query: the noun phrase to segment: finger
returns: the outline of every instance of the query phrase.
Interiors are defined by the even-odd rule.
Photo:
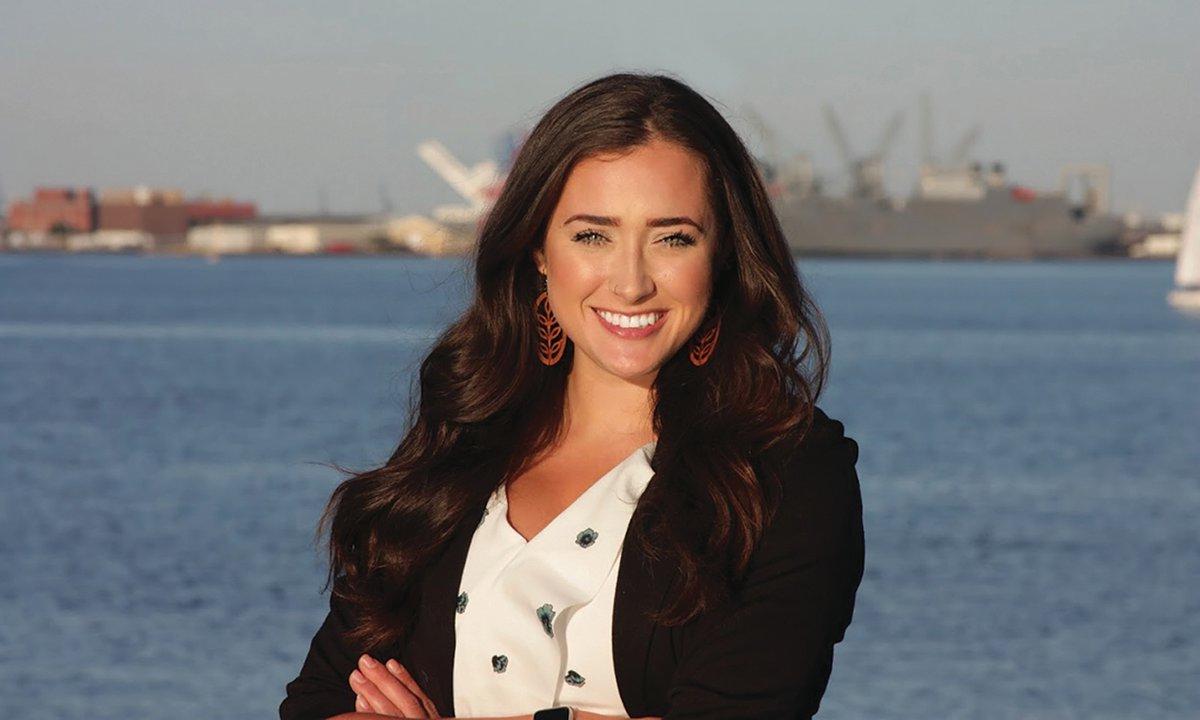
[[[351,687],[358,693],[363,695],[372,706],[375,713],[397,716],[403,716],[403,714],[377,686],[356,669],[350,676]]]
[[[359,660],[359,671],[369,679],[405,717],[422,717],[423,713],[422,703],[408,688],[404,683],[400,681],[379,662],[365,653]],[[372,702],[375,700],[369,697]]]
[[[435,705],[432,701],[424,692],[406,668],[395,659],[389,659],[386,665],[387,669],[403,682],[410,691],[419,699],[427,714],[427,718],[439,718],[439,714]]]
[[[360,655],[359,670],[405,717],[423,717],[423,712],[420,700],[401,682],[396,678],[380,663],[368,654]]]
[[[374,712],[374,708],[370,704],[361,694],[356,693],[356,698],[355,709],[359,712]]]

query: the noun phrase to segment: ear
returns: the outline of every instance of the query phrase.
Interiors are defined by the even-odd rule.
[[[537,270],[544,275],[546,274],[546,268],[545,255],[543,249],[539,248],[532,251],[532,256]]]

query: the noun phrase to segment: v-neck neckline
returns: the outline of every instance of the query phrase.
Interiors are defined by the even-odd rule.
[[[521,547],[528,547],[540,538],[553,526],[557,524],[586,498],[611,479],[612,475],[649,447],[656,446],[657,438],[638,447],[597,478],[569,504],[555,515],[552,519],[530,538],[525,538],[512,524],[508,516],[508,510],[507,481],[501,483],[497,491],[498,495],[498,501],[495,507],[500,510],[499,522],[505,530],[521,543]]]

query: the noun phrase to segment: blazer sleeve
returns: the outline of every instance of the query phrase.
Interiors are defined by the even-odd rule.
[[[855,465],[859,450],[854,440],[839,433],[834,441],[801,453],[801,463],[786,478],[778,512],[753,553],[741,592],[721,609],[707,612],[691,624],[696,626],[683,635],[681,656],[672,678],[664,720],[695,720],[749,718],[760,720],[811,718],[817,711],[831,673],[834,645],[842,639],[851,621],[857,589],[862,577],[865,559],[861,492]]]
[[[298,676],[286,685],[286,695],[279,707],[280,720],[324,720],[329,717],[355,711],[355,694],[349,687],[349,675],[357,666],[357,661],[363,650],[350,645],[343,638],[341,634],[354,626],[355,615],[331,590],[330,595],[330,610],[311,642],[309,650]]]

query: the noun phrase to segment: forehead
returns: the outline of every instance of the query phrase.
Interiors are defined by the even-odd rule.
[[[700,157],[683,146],[663,140],[656,140],[622,153],[595,156],[582,159],[574,167],[569,175],[556,209],[556,215],[579,212],[615,216],[654,216],[687,214],[706,216],[708,209],[705,167]]]

